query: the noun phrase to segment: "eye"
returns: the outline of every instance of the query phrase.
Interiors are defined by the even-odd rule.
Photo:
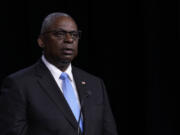
[[[79,37],[79,36],[78,32],[71,32],[71,35],[74,37]]]
[[[62,37],[65,36],[65,32],[61,31],[55,31],[53,34],[58,37]]]

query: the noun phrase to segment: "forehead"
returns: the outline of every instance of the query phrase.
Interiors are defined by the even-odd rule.
[[[64,16],[60,16],[62,17],[58,17],[54,19],[50,26],[50,29],[61,29],[69,31],[77,30],[77,26],[74,20],[70,17]]]

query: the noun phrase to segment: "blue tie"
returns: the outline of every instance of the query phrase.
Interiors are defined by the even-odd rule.
[[[80,118],[80,122],[79,119],[80,113],[80,109],[78,105],[78,101],[76,100],[78,100],[75,95],[73,88],[67,74],[64,72],[63,71],[60,77],[60,78],[62,81],[62,88],[64,96],[70,107],[77,121],[79,121],[79,128],[80,126],[81,131],[83,131],[83,125],[82,118]]]

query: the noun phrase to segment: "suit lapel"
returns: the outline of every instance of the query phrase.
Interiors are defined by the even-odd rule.
[[[77,68],[73,67],[72,66],[72,71],[73,75],[76,85],[79,96],[82,109],[83,116],[84,130],[85,133],[87,128],[88,130],[88,124],[87,122],[92,120],[88,119],[90,118],[89,115],[89,113],[91,113],[89,109],[88,111],[89,102],[88,102],[91,97],[90,98],[91,94],[90,96],[91,91],[89,87],[88,86],[88,82],[87,78],[82,76],[82,73],[81,75]]]
[[[41,86],[45,93],[47,93],[48,97],[56,104],[59,109],[74,128],[77,128],[77,122],[74,116],[65,99],[59,88],[56,83],[53,77],[50,72],[46,67],[42,61],[40,60],[37,65],[36,72],[37,78],[38,78],[37,80],[40,86]]]
[[[85,96],[87,93],[86,83],[87,83],[86,79],[81,76],[77,71],[75,68],[72,68],[73,75],[75,82],[77,90],[79,95],[80,100],[81,104],[83,99],[84,101]]]

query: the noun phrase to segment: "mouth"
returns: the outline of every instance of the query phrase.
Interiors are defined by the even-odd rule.
[[[64,48],[62,51],[64,55],[73,55],[74,50],[69,48]]]

